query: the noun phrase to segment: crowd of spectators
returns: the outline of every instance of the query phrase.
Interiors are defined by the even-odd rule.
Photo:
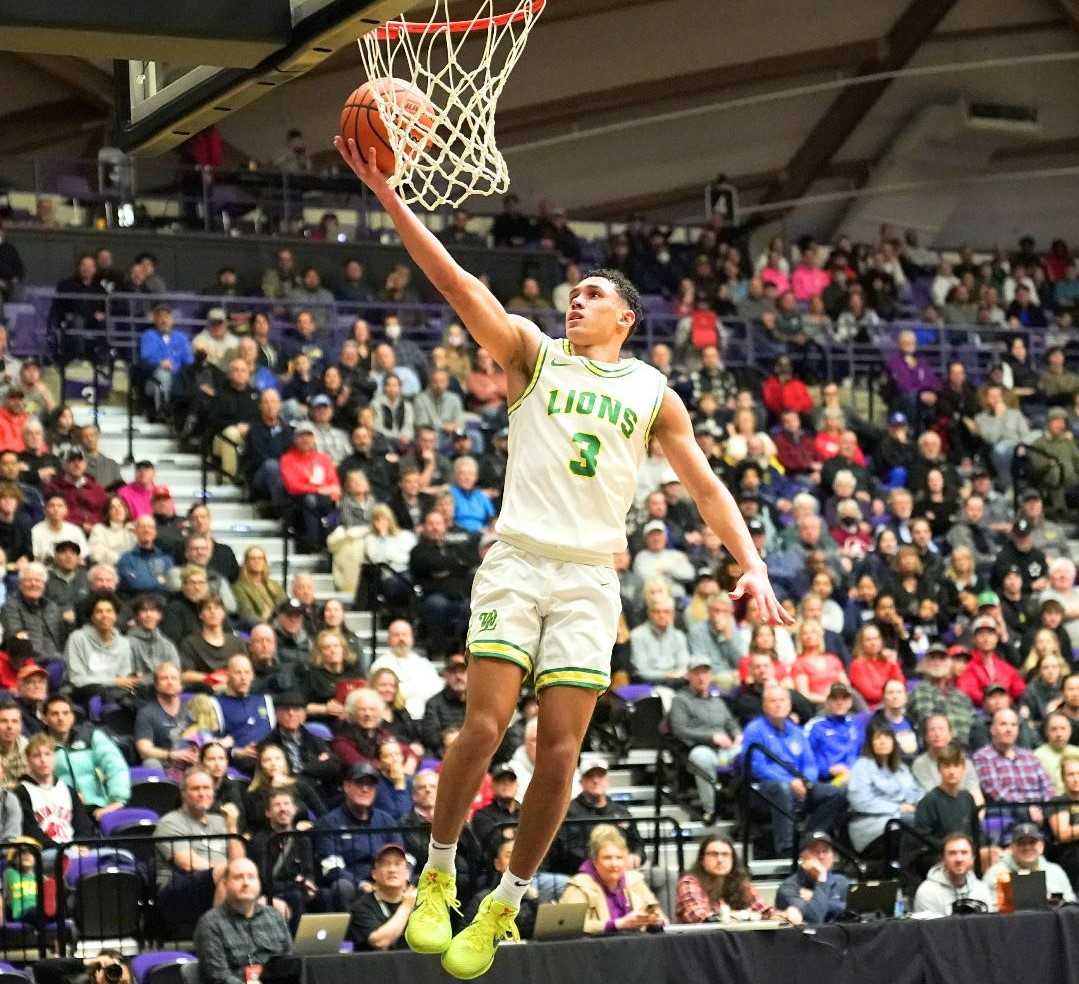
[[[777,911],[810,921],[832,917],[845,886],[831,871],[833,843],[879,857],[890,821],[916,828],[944,852],[929,881],[954,891],[962,874],[951,834],[973,834],[979,805],[1013,803],[986,832],[986,865],[1031,863],[1015,845],[1031,834],[1074,884],[1079,741],[1079,592],[1070,544],[1079,479],[1075,431],[1079,377],[1068,368],[1075,261],[1022,244],[1016,256],[949,264],[914,242],[772,244],[754,264],[722,229],[706,229],[688,256],[636,221],[611,243],[608,260],[673,306],[678,336],[643,353],[687,400],[702,453],[733,493],[795,628],[766,626],[755,603],[727,597],[740,572],[696,511],[656,442],[649,449],[627,524],[629,548],[614,559],[624,607],[613,663],[615,687],[639,683],[663,700],[670,734],[684,746],[703,816],[717,816],[716,784],[756,745],[749,769],[762,790],[758,848],[784,856],[801,847],[799,874]],[[244,311],[234,273],[221,270],[197,334],[178,327],[150,255],[119,272],[104,253],[81,258],[51,316],[66,355],[91,355],[107,292],[149,282],[134,373],[145,410],[211,455],[254,504],[292,524],[301,551],[328,553],[337,587],[384,618],[387,650],[374,654],[348,627],[340,600],[319,603],[309,574],[279,584],[260,544],[236,557],[205,502],[181,511],[147,459],[136,462],[132,480],[42,382],[38,361],[11,357],[0,330],[0,542],[4,565],[0,667],[0,761],[21,808],[20,833],[51,849],[92,834],[131,797],[130,767],[151,768],[180,783],[181,806],[159,819],[159,834],[212,830],[221,843],[201,853],[173,848],[162,860],[160,888],[189,913],[217,903],[245,849],[272,878],[265,892],[293,922],[306,909],[350,909],[358,947],[395,947],[411,897],[401,861],[421,863],[427,844],[392,829],[431,818],[440,758],[463,722],[468,664],[461,651],[472,577],[494,534],[508,454],[505,374],[452,323],[426,352],[407,305],[418,297],[406,266],[377,291],[354,259],[332,293],[284,247],[259,285],[274,314]],[[590,932],[651,928],[665,919],[641,874],[641,842],[624,809],[606,794],[607,761],[582,761],[570,817],[618,825],[563,832],[536,887],[537,897],[587,900]],[[526,697],[474,807],[475,848],[459,853],[458,892],[464,902],[495,881],[536,754],[535,701]],[[845,340],[884,345],[921,288],[932,298],[881,365],[885,414],[878,420],[838,380],[821,378],[824,352]],[[678,900],[679,913],[765,910],[712,838]],[[565,261],[566,285],[580,275],[581,247],[556,209],[538,225],[509,200],[494,226],[498,245],[550,240]],[[726,366],[724,318],[748,322],[774,350],[765,379],[747,365]],[[929,361],[924,350],[970,343],[999,359],[981,379],[961,359]],[[330,351],[323,304],[336,298],[359,306],[344,343]],[[525,276],[513,308],[552,311],[566,292]],[[281,853],[280,834],[310,827],[306,848]],[[445,235],[469,245],[468,215],[458,214]],[[406,305],[398,314],[362,309],[375,300]]]

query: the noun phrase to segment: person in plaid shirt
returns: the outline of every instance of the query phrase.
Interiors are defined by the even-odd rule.
[[[971,699],[955,685],[953,674],[953,662],[948,650],[941,644],[934,644],[929,647],[919,667],[922,678],[910,695],[907,712],[919,733],[924,733],[925,726],[931,716],[938,714],[945,716],[950,723],[954,740],[963,747],[967,746],[975,712]]]
[[[1032,752],[1018,747],[1019,719],[1013,708],[997,710],[993,717],[990,731],[991,744],[977,751],[972,758],[982,790],[988,802],[1017,802],[1032,801],[1049,802],[1055,797],[1052,783],[1042,764]],[[1045,821],[1041,807],[1031,806],[1025,811],[1030,820],[1039,825]]]

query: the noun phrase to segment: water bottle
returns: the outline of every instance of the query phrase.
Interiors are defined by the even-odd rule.
[[[894,917],[898,919],[906,917],[906,905],[905,896],[902,890],[897,892],[894,910]]]

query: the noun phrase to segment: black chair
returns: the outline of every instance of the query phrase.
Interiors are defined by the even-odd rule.
[[[132,784],[130,797],[127,804],[128,807],[139,807],[153,810],[160,816],[178,808],[180,804],[180,790],[178,784],[165,778],[157,779],[152,778],[139,781]]]
[[[135,872],[112,870],[99,872],[80,878],[76,884],[73,905],[73,915],[81,937],[87,940],[101,940],[134,937],[141,942],[143,902],[142,881]]]

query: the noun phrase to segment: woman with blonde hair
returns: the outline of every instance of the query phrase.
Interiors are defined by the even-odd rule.
[[[300,691],[307,701],[307,712],[310,717],[340,719],[345,716],[344,702],[340,700],[340,683],[361,680],[355,669],[356,656],[347,649],[340,635],[332,630],[321,630],[315,638],[307,665],[299,668],[297,683]]]
[[[585,933],[593,935],[631,930],[644,931],[652,927],[660,927],[667,923],[658,901],[640,871],[627,869],[628,848],[624,837],[616,826],[601,823],[594,828],[589,839],[589,859],[583,863],[579,872],[571,878],[559,901],[575,903],[584,902],[588,905],[585,923]]]
[[[899,663],[898,656],[894,650],[886,651],[881,631],[875,624],[869,623],[860,629],[855,639],[849,673],[851,684],[861,695],[869,707],[875,708],[882,702],[885,684],[892,679],[905,683],[905,678]]]
[[[365,659],[365,649],[358,635],[347,626],[344,604],[336,598],[330,598],[323,605],[320,612],[319,630],[332,631],[340,637],[361,677],[366,677],[369,669],[370,659]]]
[[[421,738],[420,723],[411,717],[407,710],[405,698],[401,689],[398,675],[391,667],[385,666],[371,674],[368,685],[379,694],[385,705],[382,717],[395,738],[404,745],[409,747],[414,756],[423,757],[424,751]]]
[[[191,722],[183,731],[181,735],[182,739],[201,746],[210,741],[218,743],[227,749],[232,747],[233,739],[229,736],[224,734],[222,721],[217,703],[211,695],[203,693],[195,693],[186,703],[184,707]]]
[[[269,823],[266,813],[271,794],[282,790],[291,792],[299,812],[306,815],[306,826],[326,812],[326,806],[314,787],[304,779],[295,776],[289,759],[282,746],[274,742],[264,742],[257,750],[255,773],[243,796],[244,812],[247,831],[252,833],[268,829]],[[301,820],[296,829],[303,829],[304,819]]]
[[[1027,685],[1020,702],[1020,713],[1025,713],[1035,727],[1039,727],[1049,714],[1058,708],[1062,701],[1062,682],[1068,665],[1060,651],[1058,640],[1054,632],[1048,629],[1041,629],[1034,636],[1033,645],[1022,670],[1027,671]]]
[[[335,587],[340,591],[355,595],[365,557],[364,545],[373,512],[377,506],[366,474],[360,469],[349,471],[345,476],[343,494],[339,504],[338,524],[327,537],[326,545],[332,557],[332,571]]]
[[[363,572],[366,588],[373,596],[376,592],[376,586],[391,607],[407,604],[411,594],[411,582],[408,576],[410,555],[417,542],[416,533],[400,529],[392,510],[388,505],[378,504],[372,510],[370,527],[363,541],[363,548],[367,569]]]
[[[756,413],[752,409],[742,408],[735,412],[733,420],[728,426],[728,434],[724,447],[724,459],[728,465],[736,465],[745,459],[749,452],[749,441],[755,437],[763,446],[765,458],[772,459],[776,453],[776,447],[772,438],[766,433],[758,429]]]
[[[259,622],[270,621],[278,604],[286,599],[286,594],[282,585],[271,577],[267,556],[264,549],[256,544],[245,549],[240,575],[233,585],[233,592],[237,605],[237,614],[241,617]]]
[[[836,683],[850,684],[842,662],[836,655],[824,650],[824,629],[820,622],[804,619],[796,633],[800,653],[791,668],[791,674],[796,688],[803,696],[817,707],[822,706],[832,685]]]

